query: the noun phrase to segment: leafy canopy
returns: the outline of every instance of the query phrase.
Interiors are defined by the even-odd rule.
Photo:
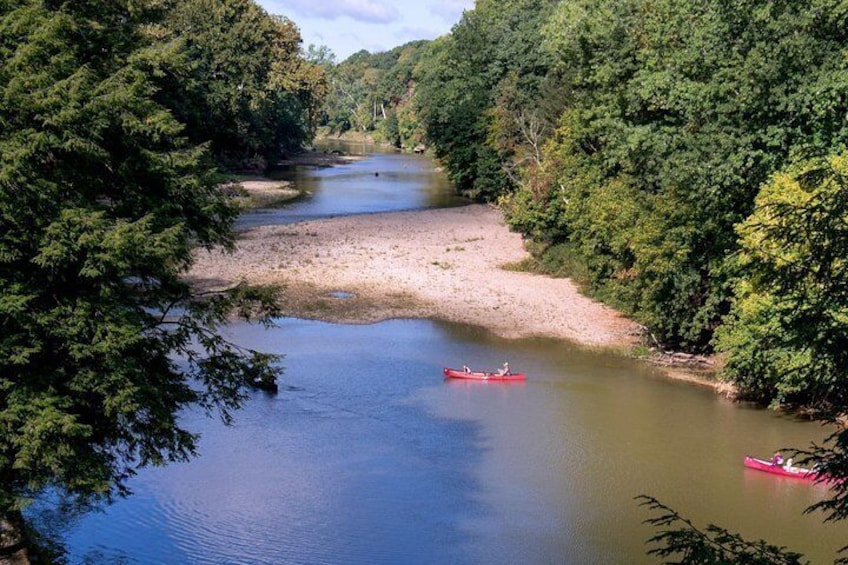
[[[844,153],[826,158],[804,159],[775,175],[758,193],[755,210],[738,228],[741,250],[736,259],[740,276],[736,285],[736,298],[732,314],[717,335],[718,348],[728,352],[726,377],[736,383],[751,396],[765,403],[848,406],[848,391],[845,386],[845,368],[848,364],[848,230],[848,156]]]
[[[243,397],[247,382],[276,371],[273,357],[243,350],[221,338],[215,331],[233,309],[250,318],[276,314],[275,290],[240,286],[225,293],[197,295],[184,279],[195,247],[233,246],[231,226],[237,210],[216,187],[206,148],[188,142],[184,128],[167,105],[161,82],[179,56],[172,43],[160,40],[166,5],[153,0],[46,2],[34,0],[11,0],[0,3],[0,330],[0,518],[11,516],[48,486],[86,503],[126,493],[126,480],[140,466],[185,459],[193,453],[197,438],[176,419],[182,408],[198,405],[228,418]]]
[[[510,189],[512,184],[507,172],[513,157],[514,139],[521,136],[522,119],[530,115],[539,98],[550,59],[542,47],[541,28],[556,2],[552,0],[525,0],[506,2],[479,0],[473,10],[467,10],[450,35],[434,42],[432,54],[424,59],[417,69],[416,106],[428,140],[433,146],[437,157],[444,162],[449,176],[459,190],[484,200],[493,200]]]
[[[416,87],[413,71],[427,52],[428,40],[411,41],[388,51],[373,54],[363,50],[336,65],[318,50],[312,52],[322,61],[328,77],[329,91],[322,109],[320,124],[328,129],[330,133],[344,133],[351,130],[367,134],[374,134],[376,138],[399,147],[413,147],[422,141],[422,136],[417,118],[411,108],[411,103]]]
[[[785,2],[750,1],[731,3],[715,1],[582,0],[559,3],[544,32],[564,111],[542,154],[542,167],[525,168],[516,196],[505,201],[510,223],[546,244],[568,243],[551,249],[567,253],[565,261],[584,265],[589,290],[636,317],[669,346],[708,351],[713,332],[728,311],[732,288],[726,260],[738,249],[734,227],[751,213],[760,186],[790,162],[791,155],[806,147],[822,152],[839,151],[848,141],[845,59],[845,28],[831,2],[790,0]]]
[[[298,149],[313,136],[325,89],[324,74],[321,68],[303,58],[300,52],[301,37],[294,23],[282,16],[270,16],[252,0],[184,0],[174,3],[161,24],[161,40],[180,47],[168,68],[157,74],[156,81],[161,90],[158,97],[186,127],[185,134],[194,143],[210,142],[212,153],[219,162],[232,167],[261,169],[284,151]]]

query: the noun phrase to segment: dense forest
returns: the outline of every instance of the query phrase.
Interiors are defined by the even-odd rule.
[[[373,54],[363,50],[336,64],[334,57],[327,49],[311,46],[307,57],[325,71],[328,91],[318,119],[319,125],[324,127],[326,135],[339,135],[349,132],[371,136],[378,142],[387,143],[398,148],[413,149],[422,143],[424,135],[417,113],[413,105],[416,81],[414,72],[428,52],[429,41],[419,40],[397,47],[389,51]]]
[[[126,482],[140,467],[187,459],[194,454],[197,439],[177,418],[185,407],[197,406],[228,419],[255,379],[273,378],[279,368],[275,358],[234,346],[216,332],[232,310],[247,318],[263,320],[278,314],[277,289],[244,286],[200,294],[184,280],[195,247],[233,246],[232,223],[239,210],[231,197],[219,188],[221,168],[261,170],[273,158],[311,139],[326,86],[323,70],[305,59],[294,23],[268,14],[250,0],[76,0],[72,1],[0,0],[0,532],[0,562],[22,562],[28,553],[46,563],[61,556],[49,552],[24,520],[22,510],[34,499],[46,495],[65,509],[82,509],[127,493]]]

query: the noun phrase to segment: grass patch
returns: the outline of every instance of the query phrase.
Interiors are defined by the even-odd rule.
[[[520,272],[542,274],[547,274],[541,268],[537,259],[533,257],[528,257],[516,262],[506,263],[500,266],[504,270],[514,272]]]
[[[588,266],[573,244],[559,244],[535,250],[530,249],[532,255],[538,258],[539,268],[543,272],[552,276],[572,279],[582,288],[589,288],[591,281],[591,276]]]
[[[323,299],[318,299],[313,305],[313,309],[319,312],[326,312],[331,309],[331,305],[327,301]]]
[[[653,352],[651,348],[643,344],[633,346],[630,353],[632,357],[639,359],[648,359],[652,356]]]
[[[587,266],[571,246],[567,244],[560,244],[549,246],[533,242],[528,242],[524,245],[531,255],[517,262],[503,264],[502,268],[509,271],[542,274],[556,278],[570,278],[582,288],[590,286],[590,274]]]
[[[575,282],[582,293],[642,322],[637,314],[638,287],[630,281],[635,277],[635,271],[621,272],[616,276],[598,281],[592,274],[591,259],[584,256],[575,244],[566,243],[546,247],[538,246],[535,254],[533,248],[527,247],[537,259],[540,272],[556,277],[566,277]]]

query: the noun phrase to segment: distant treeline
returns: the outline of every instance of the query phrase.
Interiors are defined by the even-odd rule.
[[[726,376],[762,403],[844,404],[848,361],[848,170],[845,147],[848,136],[848,9],[832,0],[745,1],[701,0],[516,0],[509,2],[478,0],[448,35],[415,48],[413,70],[392,86],[391,65],[373,75],[377,85],[348,126],[367,128],[384,119],[387,132],[394,101],[411,96],[413,131],[417,126],[460,190],[477,198],[501,203],[511,226],[531,239],[541,269],[576,278],[588,292],[633,316],[664,346],[698,352],[726,352]],[[335,68],[339,75],[351,68],[381,67],[361,54]],[[380,60],[400,61],[397,49]]]
[[[327,79],[327,95],[319,116],[319,125],[325,127],[329,134],[343,134],[350,131],[374,136],[376,140],[399,147],[413,149],[423,142],[424,136],[414,105],[416,70],[423,57],[429,53],[429,40],[412,41],[389,51],[372,54],[366,51],[359,51],[337,65],[332,54],[324,47],[311,47],[306,57],[324,69]]]

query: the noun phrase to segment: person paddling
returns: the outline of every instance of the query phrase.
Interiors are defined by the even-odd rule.
[[[510,375],[511,373],[508,362],[504,362],[503,366],[499,371],[498,369],[498,374],[502,376],[505,375]]]

